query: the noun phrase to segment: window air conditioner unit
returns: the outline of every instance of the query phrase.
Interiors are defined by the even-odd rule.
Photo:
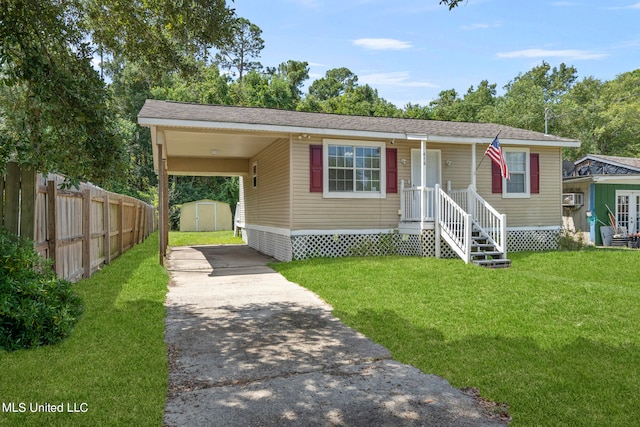
[[[584,193],[562,193],[562,207],[579,207],[584,205],[583,201]]]

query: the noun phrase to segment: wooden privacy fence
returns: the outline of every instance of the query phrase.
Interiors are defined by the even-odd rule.
[[[109,192],[88,183],[81,183],[77,189],[63,189],[64,177],[53,174],[43,175],[13,163],[8,163],[6,175],[0,177],[0,224],[14,233],[32,239],[38,252],[43,256],[53,261],[54,268],[58,276],[73,281],[90,276],[102,266],[145,239],[157,228],[156,208],[132,197]]]

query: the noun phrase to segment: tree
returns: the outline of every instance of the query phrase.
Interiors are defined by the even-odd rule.
[[[319,101],[322,101],[338,97],[351,90],[357,85],[358,77],[347,68],[341,67],[343,68],[331,69],[326,72],[325,77],[315,80],[309,88],[308,95]]]
[[[0,165],[9,158],[29,163],[45,172],[55,170],[76,180],[81,177],[102,184],[120,176],[127,157],[123,145],[132,136],[130,126],[119,119],[112,108],[104,83],[91,64],[95,47],[141,65],[144,72],[157,78],[174,70],[193,71],[196,57],[206,57],[208,48],[224,43],[229,37],[228,25],[234,15],[223,0],[192,0],[186,7],[182,0],[135,0],[127,2],[113,2],[109,0],[5,0],[0,10],[0,82],[3,97],[0,101],[0,124],[1,128]]]
[[[117,55],[147,65],[146,71],[159,76],[168,70],[194,71],[195,60],[208,58],[209,49],[222,46],[231,41],[234,18],[234,11],[226,6],[226,0],[191,0],[187,2],[180,0],[133,0],[127,1],[97,0],[85,0],[81,2],[84,19],[79,23],[92,40],[94,44],[112,55]]]
[[[449,90],[441,91],[438,98],[430,102],[431,113],[432,119],[450,121],[454,121],[458,115],[457,110],[461,101],[457,93],[453,88]]]
[[[496,100],[495,109],[486,112],[488,121],[541,132],[545,132],[545,109],[551,108],[558,103],[561,97],[569,91],[576,79],[577,69],[564,65],[552,68],[544,61],[542,64],[523,74],[519,74],[515,79],[511,81],[504,87],[506,91],[503,97]]]
[[[244,75],[253,70],[260,70],[263,66],[258,62],[252,60],[260,57],[260,53],[264,47],[264,40],[260,37],[262,30],[256,25],[244,18],[238,18],[231,24],[232,38],[225,46],[221,47],[215,58],[223,68],[237,71],[238,81],[241,84]],[[234,71],[233,75],[237,75]]]
[[[449,10],[451,10],[459,5],[459,4],[463,2],[465,0],[440,0],[440,2],[439,4],[443,5],[448,6]]]
[[[0,11],[0,82],[2,94],[0,102],[0,168],[10,159],[29,164],[45,173],[56,170],[66,174],[74,182],[82,177],[101,183],[118,174],[122,165],[124,140],[118,121],[107,103],[107,94],[104,84],[91,64],[92,52],[82,33],[73,24],[79,13],[75,3],[68,1],[28,1],[8,0]]]
[[[490,84],[486,79],[480,82],[476,90],[472,85],[468,90],[463,99],[461,111],[457,120],[469,122],[487,122],[486,118],[490,116],[496,101],[496,84]]]
[[[230,90],[235,91],[237,99],[237,104],[242,105],[290,110],[295,109],[296,103],[288,81],[278,74],[264,74],[254,70],[245,76],[241,85],[238,83]]]
[[[560,133],[573,136],[581,140],[582,144],[579,150],[566,151],[568,156],[575,159],[587,154],[597,154],[636,157],[640,156],[640,69],[621,74],[613,80],[605,82],[592,78],[587,78],[576,84],[562,99],[555,109],[552,117],[555,127]]]
[[[309,77],[309,69],[308,62],[304,61],[305,62],[299,61],[289,60],[282,63],[275,69],[268,69],[268,74],[276,74],[285,79],[288,83],[293,98],[297,101],[301,100],[302,94],[301,87]]]

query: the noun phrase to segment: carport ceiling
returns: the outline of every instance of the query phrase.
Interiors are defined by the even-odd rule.
[[[279,137],[272,134],[228,133],[218,132],[210,130],[196,131],[181,129],[164,129],[164,138],[167,157],[188,157],[211,158],[243,158],[247,159],[255,155],[267,147]]]

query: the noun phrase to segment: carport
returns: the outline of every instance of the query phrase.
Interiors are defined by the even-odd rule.
[[[164,266],[168,241],[169,220],[168,213],[168,175],[223,176],[248,176],[250,169],[248,160],[279,138],[289,137],[292,131],[285,126],[267,124],[270,118],[265,117],[262,123],[247,123],[238,113],[236,109],[228,107],[216,107],[167,101],[147,100],[138,116],[138,124],[150,128],[153,148],[154,167],[158,176],[159,214],[159,261]],[[212,117],[213,108],[218,113]]]

